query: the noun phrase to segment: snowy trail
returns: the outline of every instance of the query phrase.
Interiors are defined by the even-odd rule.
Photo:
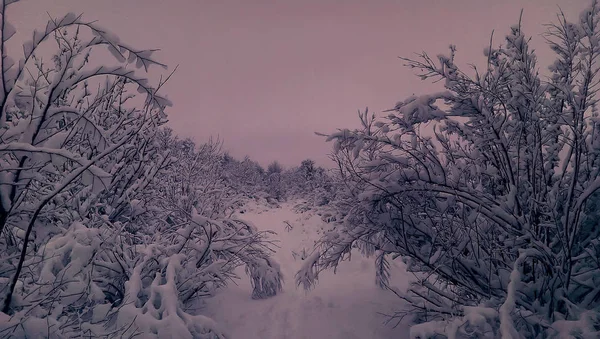
[[[259,207],[253,208],[239,217],[253,222],[259,229],[269,229],[276,232],[280,247],[274,257],[281,266],[285,278],[284,291],[274,297],[264,300],[251,300],[251,284],[241,269],[238,274],[243,278],[235,284],[231,284],[214,298],[208,301],[204,313],[217,321],[232,339],[336,338],[343,339],[373,338],[408,338],[408,328],[402,324],[395,328],[391,325],[384,324],[386,318],[377,312],[389,313],[398,308],[399,300],[390,293],[379,289],[375,284],[375,270],[372,259],[365,259],[356,254],[351,261],[341,263],[337,273],[323,272],[315,289],[307,292],[295,286],[294,275],[303,262],[300,257],[294,258],[292,251],[301,256],[303,247],[309,252],[313,247],[314,242],[319,236],[317,232],[324,223],[317,217],[306,213],[298,214],[293,211],[293,204],[288,203],[273,209]],[[396,266],[392,274],[403,274],[402,268]],[[287,231],[284,221],[288,221],[293,227],[292,231]]]

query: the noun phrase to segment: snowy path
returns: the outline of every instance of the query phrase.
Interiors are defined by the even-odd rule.
[[[275,297],[264,300],[251,300],[251,285],[242,270],[238,273],[244,278],[236,285],[232,284],[208,302],[207,306],[203,313],[217,321],[232,339],[261,339],[308,338],[312,339],[327,338],[342,339],[373,338],[408,338],[408,330],[406,326],[400,325],[395,328],[384,324],[385,318],[376,312],[389,312],[398,307],[399,300],[390,293],[376,287],[373,260],[363,258],[357,255],[352,257],[351,261],[341,263],[336,275],[331,272],[323,272],[315,289],[307,292],[295,286],[294,275],[302,263],[300,257],[293,259],[292,250],[301,255],[303,247],[309,252],[318,236],[317,230],[323,225],[318,216],[311,217],[307,214],[297,214],[292,211],[293,204],[284,204],[279,208],[268,209],[259,207],[239,216],[252,222],[260,229],[270,229],[276,232],[280,247],[274,257],[280,264],[285,278],[284,291]],[[288,221],[294,228],[290,231],[286,231],[284,221]],[[397,273],[402,274],[401,268],[397,268]]]

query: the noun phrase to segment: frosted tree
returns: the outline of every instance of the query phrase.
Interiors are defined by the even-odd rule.
[[[341,175],[348,184],[339,205],[343,220],[321,240],[318,250],[297,275],[297,283],[312,287],[322,269],[333,268],[357,246],[364,254],[376,256],[378,283],[409,303],[410,309],[395,316],[413,315],[418,324],[411,329],[413,338],[461,335],[510,338],[527,337],[597,337],[600,320],[599,216],[597,210],[600,182],[600,145],[597,104],[600,7],[595,0],[582,14],[577,22],[571,24],[561,12],[556,23],[548,27],[547,40],[556,56],[548,79],[539,74],[535,55],[519,23],[511,28],[502,46],[495,49],[491,43],[485,50],[486,68],[469,76],[455,64],[456,48],[451,45],[449,55],[439,55],[435,60],[424,52],[417,60],[403,59],[408,66],[420,71],[420,78],[442,80],[445,87],[443,92],[411,97],[396,104],[387,117],[379,119],[365,111],[360,114],[362,129],[342,130],[327,136],[332,140]],[[403,256],[417,280],[405,294],[390,285],[389,260]]]
[[[283,172],[283,168],[279,162],[275,161],[274,161],[268,165],[267,170],[267,174],[270,175],[275,173],[279,173]]]
[[[291,197],[304,199],[309,205],[317,207],[328,204],[334,194],[334,192],[331,175],[324,168],[317,166],[313,160],[306,159],[301,162],[300,166],[286,170],[282,175],[282,179],[285,184],[285,188],[287,196]]]
[[[196,271],[201,272],[206,271],[207,276],[220,273],[212,279],[214,287],[222,286],[234,276],[233,269],[239,266],[245,266],[246,271],[252,280],[254,298],[264,298],[276,295],[282,289],[283,277],[277,263],[270,258],[274,244],[269,238],[272,232],[258,231],[256,227],[247,221],[232,217],[233,212],[243,204],[245,196],[231,185],[229,177],[233,174],[225,171],[224,164],[218,160],[223,158],[220,141],[216,140],[197,146],[190,140],[171,139],[169,148],[178,159],[160,172],[158,179],[153,184],[154,190],[148,203],[149,208],[163,211],[163,216],[154,220],[163,234],[184,234],[188,240],[180,246],[185,249],[189,247],[190,256],[195,259]],[[203,292],[209,295],[215,292],[216,288],[208,288]],[[189,298],[198,293],[203,291],[195,291]],[[235,162],[239,167],[244,162]],[[229,160],[228,164],[235,163]]]
[[[93,337],[145,337],[224,338],[223,331],[211,320],[193,310],[203,298],[209,297],[234,277],[233,269],[244,264],[254,287],[253,298],[267,298],[281,290],[283,278],[277,264],[270,257],[272,243],[268,238],[269,232],[260,232],[251,224],[231,217],[232,211],[242,203],[233,179],[224,175],[220,140],[197,146],[190,140],[179,140],[168,130],[159,127],[166,122],[165,108],[171,103],[157,92],[169,78],[159,80],[155,88],[143,77],[152,65],[165,66],[153,60],[151,51],[133,49],[97,25],[72,14],[48,22],[44,31],[34,31],[32,40],[23,44],[23,58],[17,63],[11,62],[4,44],[14,33],[4,14],[10,2],[2,2],[2,60],[0,108],[0,285],[2,300],[0,314],[0,337],[69,337],[83,335]]]
[[[248,197],[254,197],[259,192],[265,190],[264,185],[265,171],[260,164],[246,156],[236,167],[231,170],[231,181],[238,182],[237,190],[244,193]]]
[[[115,337],[141,334],[147,336],[177,333],[185,337],[222,337],[211,320],[184,312],[179,291],[185,291],[173,273],[187,262],[180,257],[168,257],[156,267],[152,266],[161,250],[168,252],[169,238],[149,245],[145,240],[157,240],[132,231],[133,222],[143,211],[139,198],[158,171],[167,166],[171,159],[154,144],[153,137],[159,125],[165,122],[165,108],[170,103],[157,93],[164,81],[152,88],[140,74],[146,73],[151,65],[165,66],[151,59],[152,51],[133,49],[97,25],[72,14],[49,22],[43,31],[34,31],[32,39],[23,44],[23,57],[16,63],[11,60],[5,44],[15,32],[6,18],[6,8],[15,1],[2,1],[2,15],[0,117],[0,285],[2,292],[0,337],[69,337],[82,334],[97,337]],[[158,272],[161,278],[150,284],[145,274]],[[149,302],[156,308],[148,315],[148,296],[155,297]],[[101,61],[112,54],[114,58],[106,64]]]
[[[44,237],[47,231],[33,232],[40,220],[52,213],[49,204],[58,204],[56,198],[63,192],[72,191],[77,185],[82,185],[97,193],[110,181],[110,174],[101,168],[100,164],[135,138],[160,122],[164,108],[169,103],[132,70],[126,67],[132,62],[144,70],[153,64],[162,65],[150,59],[152,51],[140,51],[132,49],[107,32],[75,15],[70,14],[60,19],[50,20],[43,31],[34,31],[32,39],[23,45],[23,57],[16,63],[9,59],[4,42],[0,46],[2,55],[0,129],[0,161],[2,169],[0,173],[0,230],[7,248],[20,249],[15,271],[4,291],[3,312],[11,310],[11,298],[28,252],[28,245],[33,236]],[[99,49],[110,51],[121,66],[101,66],[94,57]],[[6,18],[5,9],[13,2],[2,2],[2,41],[8,41],[15,32]],[[127,102],[137,90],[143,95],[140,108],[132,108]]]
[[[283,181],[282,176],[284,170],[282,166],[276,160],[267,166],[267,175],[266,179],[267,191],[271,198],[275,199],[277,201],[281,201],[285,200],[286,196],[285,185]]]

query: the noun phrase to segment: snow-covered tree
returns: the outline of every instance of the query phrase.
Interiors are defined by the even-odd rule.
[[[151,59],[152,52],[131,48],[97,25],[72,14],[49,22],[43,31],[35,31],[32,40],[24,43],[22,60],[13,64],[4,43],[15,33],[5,15],[6,7],[16,1],[5,1],[0,8],[2,13],[0,92],[0,285],[1,292],[0,337],[117,337],[142,335],[146,337],[181,336],[185,338],[223,338],[222,332],[213,321],[190,310],[193,302],[210,295],[234,276],[233,268],[244,264],[255,288],[253,297],[261,298],[273,295],[281,289],[282,277],[277,264],[269,257],[271,242],[267,239],[268,232],[259,232],[249,223],[229,217],[236,196],[220,172],[219,143],[209,143],[198,148],[189,140],[179,141],[160,126],[166,122],[165,108],[170,103],[157,92],[166,80],[152,88],[143,76],[151,65],[165,66]]]
[[[6,45],[1,43],[2,61],[0,105],[0,159],[2,170],[0,178],[0,231],[7,247],[20,250],[13,274],[4,295],[2,311],[11,311],[11,299],[26,258],[28,246],[33,237],[42,238],[51,231],[33,232],[39,221],[56,225],[57,211],[82,195],[99,193],[109,183],[111,176],[101,165],[133,141],[137,135],[143,134],[161,122],[164,108],[169,103],[132,70],[125,66],[132,62],[140,68],[147,68],[153,64],[159,64],[151,59],[151,52],[132,49],[107,32],[75,15],[70,14],[60,19],[50,20],[43,31],[35,31],[31,40],[24,44],[23,56],[16,64],[7,56]],[[99,49],[111,51],[121,66],[102,66],[94,57]],[[7,42],[15,32],[2,12],[2,39]],[[142,92],[141,106],[128,105],[135,92]],[[4,12],[8,4],[4,2],[2,8]]]
[[[160,171],[152,184],[153,189],[145,203],[146,209],[162,211],[163,215],[155,220],[158,229],[164,232],[176,232],[188,234],[190,246],[195,242],[195,251],[202,247],[201,252],[194,252],[199,259],[195,266],[200,270],[211,267],[210,271],[216,270],[211,265],[216,261],[222,261],[227,264],[220,268],[222,276],[233,277],[233,268],[244,265],[254,284],[253,296],[258,299],[275,295],[282,287],[282,276],[278,266],[270,257],[272,242],[267,238],[272,232],[260,232],[249,222],[231,217],[233,212],[244,204],[246,197],[237,184],[243,180],[240,176],[233,183],[231,178],[236,172],[227,172],[223,162],[222,143],[214,139],[197,147],[191,140],[181,140],[167,137],[163,139],[169,147],[171,157],[175,157],[178,161],[172,161]],[[230,161],[226,164],[236,163],[240,169],[245,162],[248,166],[248,160],[243,162]],[[202,222],[194,221],[201,218]],[[185,231],[179,229],[185,227]]]
[[[297,198],[305,199],[310,205],[318,207],[328,204],[333,197],[335,193],[332,177],[325,169],[316,165],[312,159],[306,159],[301,162],[300,166],[288,169],[282,173],[282,178],[285,188],[286,196],[292,198]]]
[[[557,23],[548,27],[547,39],[556,56],[548,79],[539,74],[536,57],[519,23],[512,27],[501,48],[485,48],[486,68],[469,76],[455,64],[456,47],[450,46],[450,55],[439,55],[436,61],[423,52],[418,60],[404,59],[409,67],[419,70],[421,79],[441,79],[446,87],[443,92],[411,97],[396,104],[387,117],[378,119],[364,111],[361,115],[362,129],[342,130],[327,136],[332,140],[341,175],[348,183],[339,205],[343,220],[321,240],[320,246],[297,275],[297,282],[309,287],[314,284],[320,270],[334,267],[357,246],[365,254],[375,256],[378,269],[377,280],[411,305],[411,309],[396,316],[411,314],[420,325],[412,327],[412,337],[433,337],[438,334],[512,338],[527,337],[599,336],[600,310],[600,230],[596,208],[600,185],[600,140],[596,93],[599,81],[597,60],[600,52],[600,7],[595,0],[574,24],[561,14]],[[389,259],[403,256],[417,280],[405,294],[389,284]]]
[[[270,175],[275,173],[279,173],[283,172],[283,168],[281,164],[279,162],[275,161],[274,161],[268,165],[267,170],[267,174]]]
[[[263,193],[266,191],[265,184],[266,173],[260,164],[248,157],[246,157],[241,161],[230,161],[224,155],[223,160],[223,170],[226,174],[229,185],[242,195],[244,199],[257,198],[257,194]]]
[[[68,333],[77,314],[85,310],[79,297],[93,295],[89,307],[103,295],[97,290],[90,290],[92,282],[87,261],[102,240],[97,238],[85,248],[78,245],[75,234],[81,234],[81,240],[96,231],[80,231],[77,221],[87,219],[91,210],[97,208],[106,211],[109,206],[100,197],[110,187],[115,189],[122,177],[116,168],[131,163],[129,155],[138,151],[141,144],[165,118],[164,109],[169,103],[140,75],[152,65],[165,66],[151,59],[152,52],[131,48],[100,27],[72,14],[50,21],[42,31],[34,31],[32,39],[23,44],[23,56],[17,63],[10,59],[6,42],[16,33],[6,18],[6,9],[16,1],[3,1],[2,6],[2,29],[0,86],[0,231],[1,274],[3,334],[41,336],[41,332]],[[109,51],[115,58],[114,65],[103,65],[98,57]],[[52,242],[56,237],[72,242]],[[59,247],[65,252],[52,252]]]
[[[277,201],[281,201],[285,200],[286,196],[285,185],[282,179],[283,168],[276,160],[267,166],[266,181],[267,192],[269,196]]]

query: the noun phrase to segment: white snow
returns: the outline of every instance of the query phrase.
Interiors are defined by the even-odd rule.
[[[286,203],[277,208],[269,208],[257,205],[247,206],[247,212],[236,216],[248,220],[257,226],[259,230],[272,230],[278,233],[275,237],[280,247],[274,255],[274,259],[280,264],[284,274],[285,282],[283,292],[272,298],[261,300],[253,300],[250,282],[241,269],[237,272],[242,278],[237,284],[231,284],[216,296],[208,301],[201,313],[213,318],[231,339],[336,338],[344,339],[361,338],[407,338],[409,334],[408,326],[402,323],[394,328],[395,322],[385,324],[387,318],[379,313],[391,314],[402,306],[402,301],[390,292],[380,289],[375,282],[374,258],[365,258],[357,253],[352,256],[352,260],[341,263],[335,275],[332,271],[324,271],[319,274],[319,282],[313,290],[307,292],[295,286],[294,275],[304,262],[302,259],[311,255],[315,240],[319,238],[319,233],[328,226],[310,211],[299,214],[293,211],[294,203]],[[404,290],[408,284],[408,277],[401,263],[391,262],[392,266],[391,285]],[[289,231],[286,230],[286,221],[294,227]]]

